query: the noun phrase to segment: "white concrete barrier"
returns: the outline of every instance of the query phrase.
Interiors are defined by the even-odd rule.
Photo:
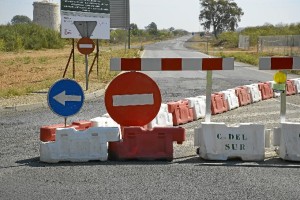
[[[173,119],[172,114],[168,112],[168,105],[166,104],[161,104],[160,110],[159,111],[157,115],[147,126],[150,130],[151,129],[155,127],[173,127]]]
[[[253,84],[249,85],[245,85],[248,89],[249,94],[250,92],[251,102],[253,103],[261,101],[262,99],[261,93],[259,89],[258,84]]]
[[[295,78],[297,79],[291,79],[291,80],[294,84],[296,88],[296,93],[299,94],[300,92],[300,78]]]
[[[273,97],[280,97],[280,92],[273,92]],[[274,81],[269,81],[268,83],[270,84],[272,89],[273,89],[273,85],[277,83]]]
[[[232,158],[239,158],[245,161],[259,161],[264,160],[265,152],[265,129],[264,125],[256,124],[252,124],[244,123],[234,127],[229,127],[225,125],[225,123],[212,123],[201,123],[201,127],[195,129],[195,138],[194,145],[199,147],[199,154],[201,158],[211,160],[226,160]]]
[[[280,138],[279,155],[281,159],[292,161],[300,161],[300,123],[284,122],[286,123],[281,123]]]
[[[196,97],[192,97],[186,98],[184,99],[188,100],[189,106],[193,111],[194,120],[197,120],[201,118],[204,118],[205,116],[206,103],[205,100],[206,100],[205,96],[200,96]]]
[[[50,163],[56,163],[61,161],[80,162],[85,162],[89,161],[94,160],[106,161],[108,156],[108,142],[116,141],[120,141],[120,133],[119,128],[115,127],[94,127],[88,129],[84,131],[78,131],[73,128],[58,128],[56,131],[56,141],[50,142],[40,142],[40,161]]]
[[[227,89],[229,90],[221,91],[221,93],[224,93],[225,99],[227,101],[229,110],[231,110],[239,107],[238,97],[237,97],[234,89]]]

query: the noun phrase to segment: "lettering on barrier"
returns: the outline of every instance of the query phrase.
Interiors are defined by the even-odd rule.
[[[228,138],[226,135],[219,133],[216,135],[218,140],[228,140],[234,142],[232,141],[236,141],[238,142],[247,141],[247,138],[245,134],[228,134]],[[226,149],[224,150],[234,150],[245,151],[246,149],[246,145],[244,143],[240,144],[234,143],[228,143],[230,144],[225,144],[224,148]],[[300,138],[300,133],[299,136]]]

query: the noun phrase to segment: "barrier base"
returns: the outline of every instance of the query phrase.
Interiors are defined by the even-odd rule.
[[[173,161],[173,143],[175,140],[178,144],[182,144],[185,139],[185,129],[181,128],[167,127],[160,127],[162,128],[157,127],[151,130],[146,130],[140,127],[125,127],[123,131],[123,141],[119,142],[109,142],[109,159],[112,160],[164,160]]]

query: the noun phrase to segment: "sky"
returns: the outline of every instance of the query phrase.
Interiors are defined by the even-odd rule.
[[[192,32],[204,31],[199,24],[198,16],[201,8],[198,0],[130,0],[131,23],[136,23],[141,30],[152,22],[156,23],[159,29],[168,28],[173,27],[177,29],[183,29]],[[300,23],[300,0],[234,0],[238,6],[242,8],[244,14],[241,18],[241,22],[239,22],[239,27],[259,26],[268,23],[275,25],[281,23],[285,24]],[[33,15],[33,8],[32,3],[37,0],[0,0],[0,24],[6,24],[16,15],[25,15],[32,19]],[[50,0],[50,2],[59,3],[61,0]]]

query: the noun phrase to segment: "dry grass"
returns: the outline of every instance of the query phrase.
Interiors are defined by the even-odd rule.
[[[22,95],[48,88],[56,81],[62,77],[71,51],[71,47],[67,47],[59,50],[28,51],[19,53],[0,53],[0,97],[5,98]],[[106,83],[118,73],[109,71],[109,61],[111,57],[138,57],[138,49],[133,49],[125,51],[124,49],[113,50],[101,51],[99,58],[99,77],[96,73],[97,69],[95,65],[91,74],[90,79],[90,83],[99,83],[99,85],[104,85],[100,83]],[[85,62],[84,55],[81,55],[75,50],[76,75],[75,80],[79,82],[85,82]],[[72,65],[71,62],[65,78],[73,78]],[[90,55],[89,58],[89,65],[91,65],[94,55]]]

